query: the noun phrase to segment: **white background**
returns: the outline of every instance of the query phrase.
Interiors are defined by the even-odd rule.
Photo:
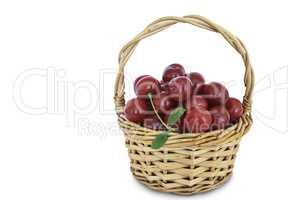
[[[117,126],[112,97],[118,52],[122,46],[131,39],[149,23],[160,17],[170,15],[181,16],[189,14],[199,14],[207,17],[225,27],[240,38],[248,49],[255,72],[257,81],[253,104],[254,124],[248,135],[243,139],[236,163],[233,178],[223,187],[215,191],[190,197],[192,199],[249,199],[266,198],[270,199],[299,198],[298,188],[299,172],[299,130],[296,125],[299,120],[299,85],[296,81],[299,75],[296,70],[299,66],[299,13],[295,1],[280,0],[250,1],[227,0],[181,1],[169,0],[159,1],[117,0],[103,1],[71,1],[61,0],[41,1],[35,0],[21,1],[0,1],[0,83],[1,98],[0,111],[1,115],[0,152],[0,199],[6,200],[15,199],[103,199],[107,198],[156,199],[173,199],[182,197],[152,191],[137,183],[130,174],[129,163],[123,137]],[[146,73],[160,78],[164,66],[175,62],[181,63],[191,70],[199,71],[209,80],[224,82],[229,88],[230,94],[241,99],[244,90],[242,82],[244,69],[240,56],[218,35],[186,25],[177,25],[142,42],[126,67],[127,77],[130,84],[126,84],[127,98],[132,96],[132,78]],[[53,93],[53,88],[62,86],[67,90]],[[56,74],[55,80],[49,75]]]

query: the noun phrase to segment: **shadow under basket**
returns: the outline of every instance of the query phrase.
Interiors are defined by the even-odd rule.
[[[191,15],[183,17],[164,17],[155,21],[148,26],[139,34],[122,48],[119,57],[119,71],[117,75],[115,86],[115,94],[114,98],[119,124],[125,135],[126,144],[131,162],[131,171],[136,179],[147,186],[153,189],[164,192],[170,192],[183,195],[187,195],[201,192],[205,192],[217,188],[229,179],[232,173],[236,156],[241,138],[247,133],[250,128],[252,123],[251,112],[251,97],[253,88],[254,78],[253,72],[246,49],[240,40],[222,27],[201,16]],[[191,24],[214,32],[220,33],[224,38],[241,56],[244,62],[246,68],[244,77],[245,93],[243,100],[244,113],[236,124],[225,129],[202,133],[170,133],[166,143],[161,149],[152,149],[151,146],[153,140],[160,132],[148,129],[127,120],[123,113],[125,104],[124,93],[124,68],[126,64],[139,42],[143,39],[161,31],[179,22]]]

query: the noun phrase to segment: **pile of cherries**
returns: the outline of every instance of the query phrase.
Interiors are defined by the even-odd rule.
[[[147,128],[155,130],[162,131],[166,129],[161,120],[166,124],[171,111],[178,107],[182,107],[186,110],[185,112],[172,128],[181,133],[199,133],[212,130],[223,129],[237,122],[243,113],[243,108],[241,103],[238,99],[230,97],[228,91],[225,86],[217,82],[205,83],[204,77],[200,73],[196,72],[186,73],[184,67],[179,64],[171,64],[163,72],[162,80],[160,81],[149,75],[144,75],[137,78],[134,83],[134,90],[137,97],[130,100],[126,103],[124,112],[127,119],[132,122],[137,123]],[[150,102],[148,93],[153,97]],[[155,114],[158,113],[159,117]]]

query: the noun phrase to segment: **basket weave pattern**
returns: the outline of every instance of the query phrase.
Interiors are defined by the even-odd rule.
[[[251,111],[251,98],[253,87],[254,77],[247,51],[242,42],[235,36],[220,26],[203,17],[194,15],[182,17],[166,17],[158,19],[149,25],[133,39],[122,48],[119,57],[119,71],[117,75],[115,86],[115,94],[114,98],[119,124],[125,135],[126,144],[131,162],[131,170],[134,176],[142,183],[153,189],[165,192],[171,192],[184,195],[208,191],[216,188],[226,181],[231,176],[240,141],[243,135],[248,132],[252,124]],[[215,32],[220,33],[224,38],[241,56],[245,65],[245,69],[244,83],[246,88],[243,103],[244,113],[238,122],[234,125],[228,128],[200,134],[188,134],[170,133],[167,143],[161,149],[155,150],[150,147],[153,140],[160,132],[148,129],[126,120],[123,111],[125,105],[124,92],[124,67],[140,41],[173,25],[180,22],[186,23]]]

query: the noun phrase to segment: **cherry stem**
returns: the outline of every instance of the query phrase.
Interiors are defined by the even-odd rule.
[[[155,108],[154,103],[153,105],[152,94],[150,93],[149,92],[148,96],[150,100],[151,105],[157,117],[163,125],[168,131],[173,131],[175,130],[171,128],[166,124],[164,122],[159,115],[156,109]]]

